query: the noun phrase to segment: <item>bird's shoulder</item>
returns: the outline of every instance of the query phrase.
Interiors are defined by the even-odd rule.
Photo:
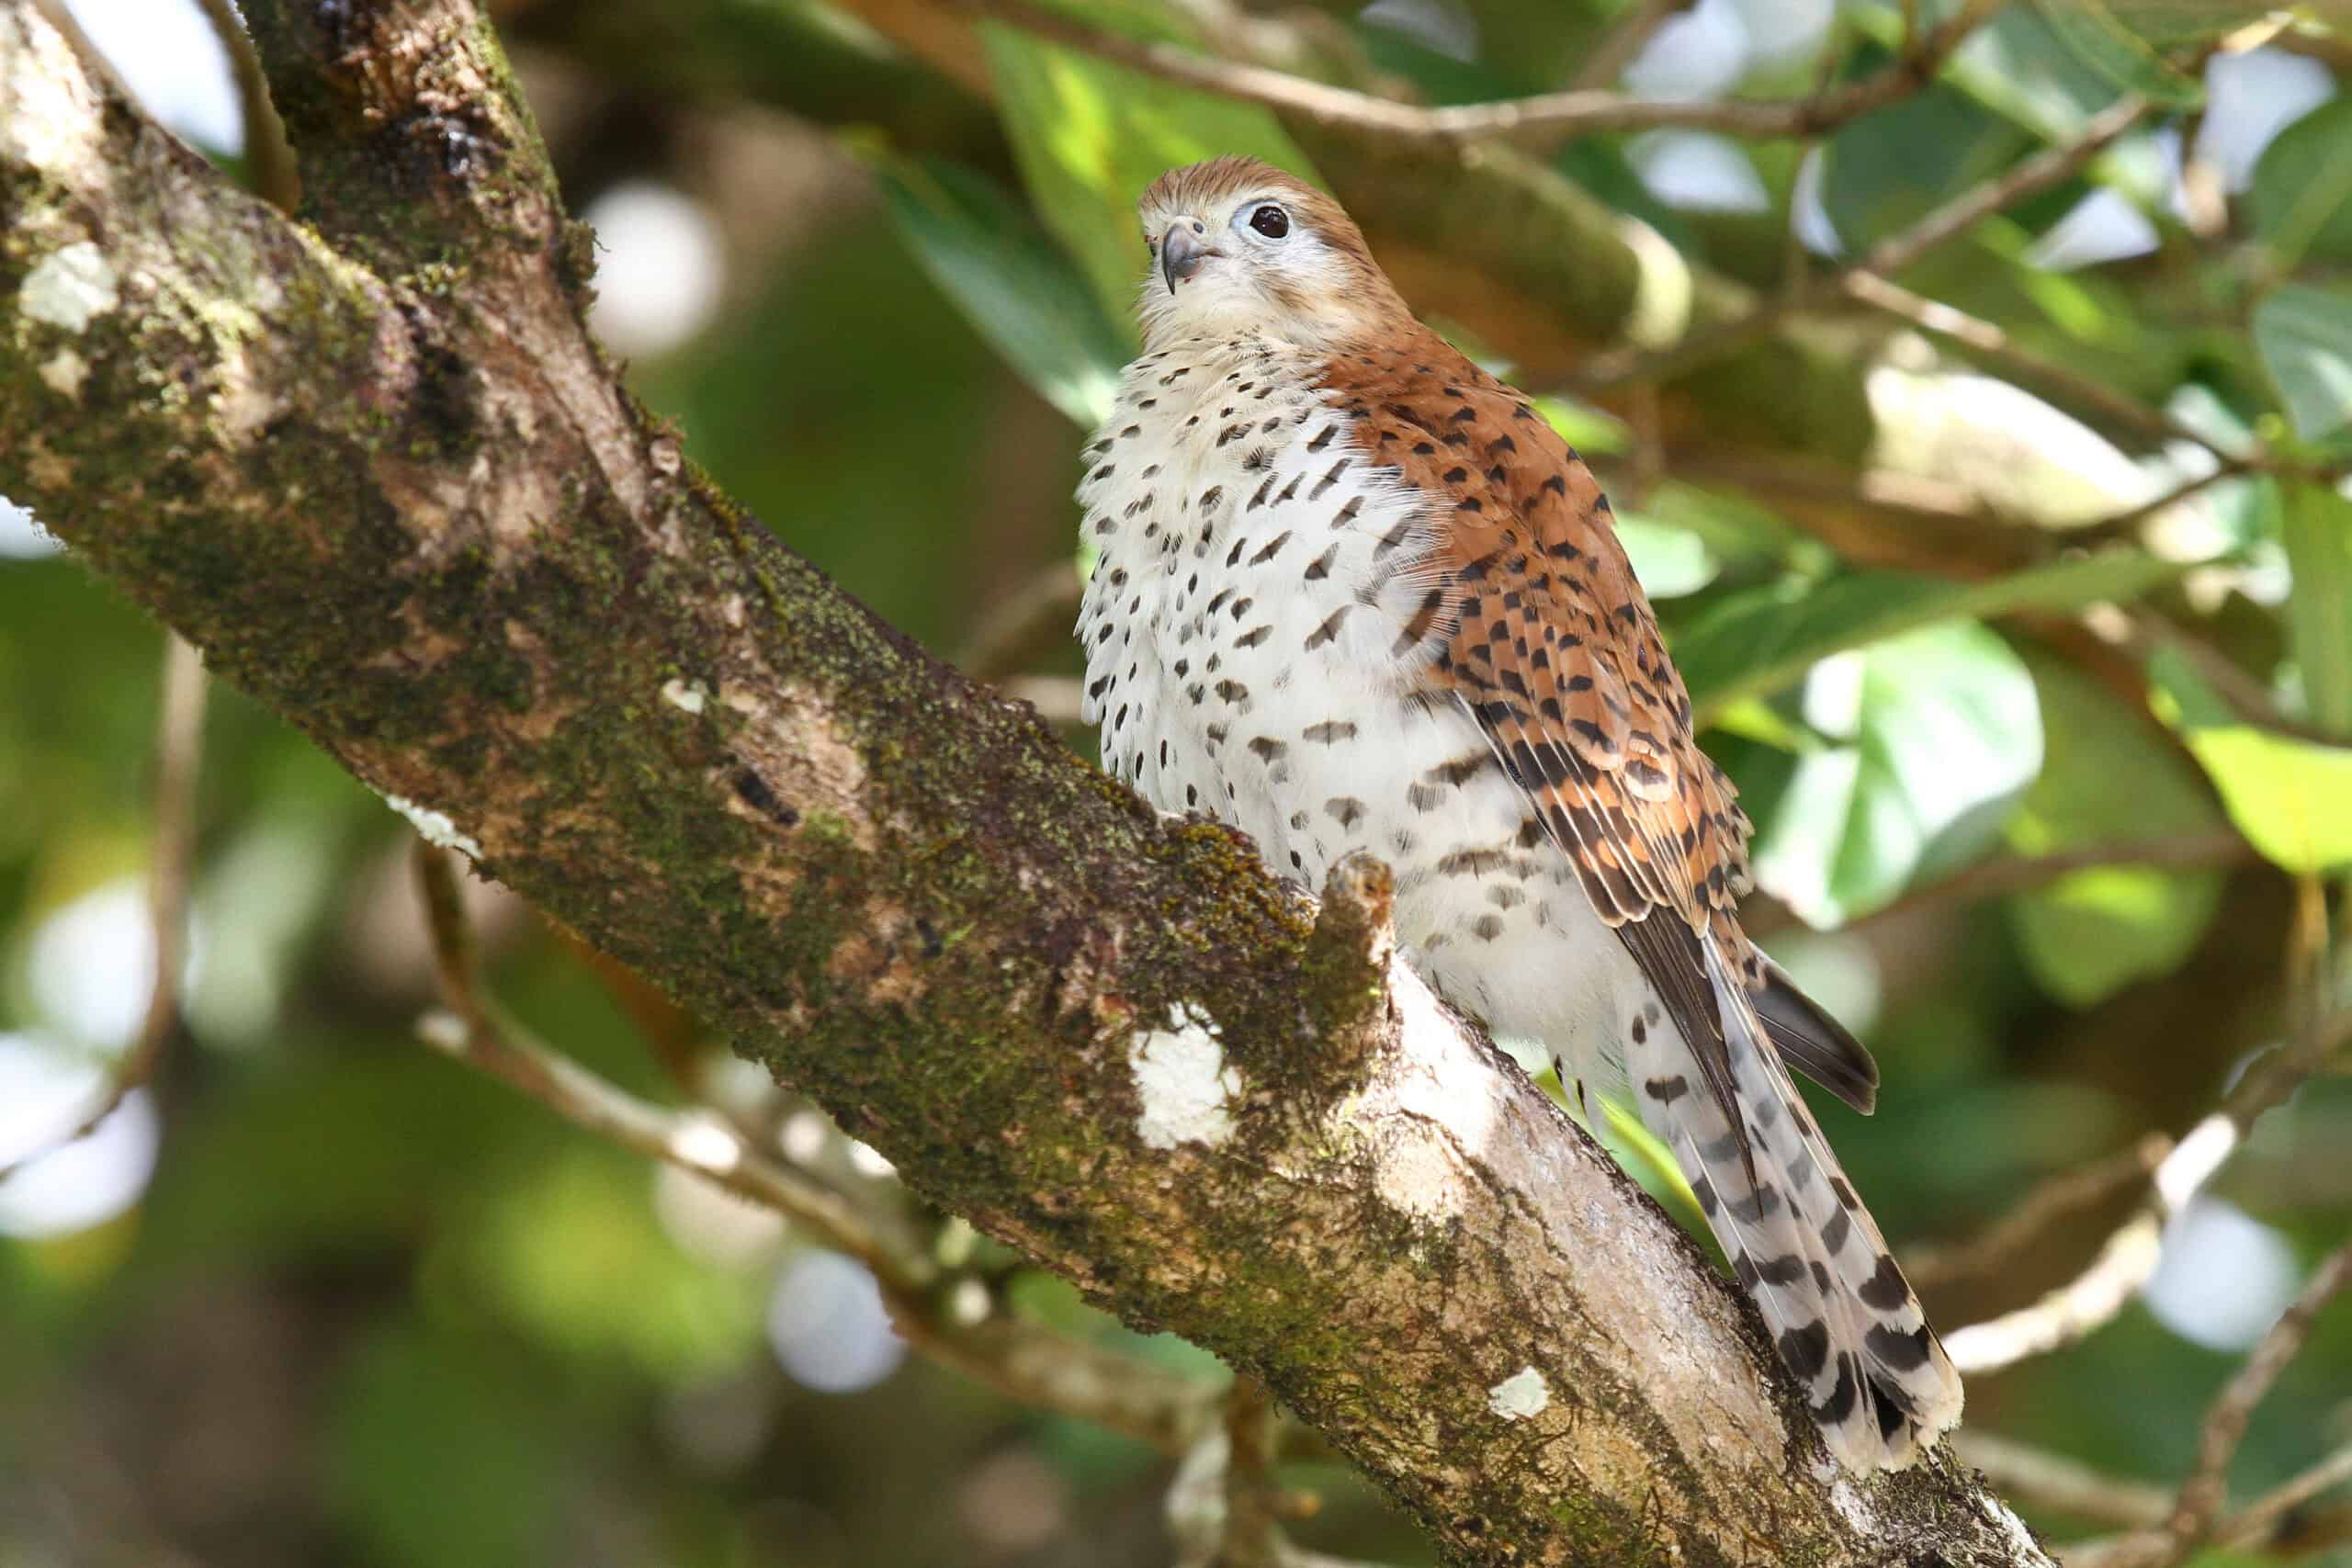
[[[1745,852],[1750,827],[1729,781],[1695,743],[1690,701],[1614,527],[1610,503],[1589,468],[1530,400],[1424,329],[1389,344],[1331,355],[1323,378],[1329,393],[1360,420],[1359,442],[1427,500],[1436,568],[1451,599],[1434,634],[1442,640],[1420,678],[1471,710],[1579,871],[1598,909],[1614,924],[1668,908],[1746,956],[1733,906],[1748,883]]]

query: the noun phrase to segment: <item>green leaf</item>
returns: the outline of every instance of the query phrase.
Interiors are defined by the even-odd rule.
[[[2334,490],[2316,483],[2303,482],[2286,486],[2283,538],[2292,574],[2292,591],[2288,606],[2289,642],[2301,679],[2307,713],[2315,725],[2332,734],[2352,736],[2352,502]]]
[[[2182,734],[2190,750],[2212,781],[2233,825],[2263,856],[2290,872],[2311,874],[2352,863],[2352,750],[2266,731],[2237,720],[2184,660],[2167,648],[2150,660],[2154,710]]]
[[[1697,592],[1715,578],[1721,564],[1697,532],[1643,515],[1618,514],[1615,521],[1616,533],[1646,594],[1654,600],[1673,598]]]
[[[1079,263],[1099,302],[1124,320],[1131,310],[1147,262],[1134,204],[1145,186],[1165,170],[1224,153],[1250,154],[1311,181],[1316,178],[1310,163],[1268,109],[1204,95],[1049,42],[1012,27],[989,21],[980,30],[1014,153],[1038,213]]]
[[[874,168],[893,218],[919,264],[1006,361],[1038,392],[1074,421],[1090,429],[1108,416],[1123,366],[1133,353],[1127,331],[1103,311],[1076,268],[1005,192],[974,171],[929,158],[888,160]]]
[[[1703,728],[1731,701],[1773,693],[1795,682],[1821,659],[1920,626],[1952,618],[1984,618],[2024,611],[2064,611],[2099,601],[2127,602],[2190,569],[2189,564],[2162,560],[2137,551],[2117,550],[2044,566],[1973,585],[1891,573],[1852,574],[1812,588],[1776,586],[1730,598],[1677,640],[1674,650]]]
[[[2311,286],[2289,283],[2277,288],[2254,310],[2253,321],[2255,343],[2264,364],[2279,390],[2297,434],[2304,440],[2318,440],[2352,423],[2352,294]]]
[[[2042,716],[2045,750],[2041,773],[2006,828],[2009,847],[2021,855],[2049,854],[2108,844],[2149,842],[2170,835],[2200,835],[2219,829],[2222,819],[2195,766],[2098,682],[2053,659],[2030,660]],[[2169,973],[2195,949],[2218,905],[2223,878],[2219,872],[2168,873],[2149,866],[2119,864],[2086,870],[2007,900],[2007,912],[2029,970],[2045,991],[2074,1007],[2090,1007],[2133,982]],[[2132,780],[2128,793],[2115,789],[2119,776]]]
[[[2201,83],[2166,63],[2146,39],[2121,20],[2102,0],[2041,0],[2039,11],[2054,34],[2084,62],[2122,89],[2139,94],[2162,108],[2190,109],[2203,103]]]
[[[2352,750],[2270,733],[2247,726],[2191,730],[2187,739],[2192,752],[2215,782],[2233,823],[2261,854],[2291,872],[2314,873],[2352,863]]]
[[[1632,431],[1619,417],[1597,407],[1566,397],[1537,395],[1528,400],[1574,448],[1613,455],[1630,449]]]
[[[2032,9],[2009,6],[1971,34],[1951,60],[1946,76],[1956,86],[1984,105],[2050,141],[2065,141],[2077,135],[2085,122],[2116,99],[2115,85],[2059,39],[2047,22]]]
[[[2032,677],[2006,642],[1982,626],[1962,622],[1921,628],[1818,666],[1807,686],[1807,718],[1838,744],[1797,757],[1793,777],[1760,825],[1754,860],[1758,883],[1814,926],[1833,927],[1887,904],[1916,878],[1957,865],[1996,840],[2009,808],[2034,780],[2041,760],[2042,730]]]
[[[1862,249],[1914,223],[1951,197],[2001,170],[2030,144],[2015,125],[1988,112],[1962,93],[1938,84],[1841,129],[1829,140],[1821,193],[1825,210],[1841,238],[1853,248]]]
[[[2338,94],[2287,126],[2264,150],[2245,200],[2256,235],[2269,250],[2273,267],[2286,272],[2312,252],[2337,259],[2352,256],[2352,160],[2343,156],[2343,149],[2352,142],[2352,96]]]

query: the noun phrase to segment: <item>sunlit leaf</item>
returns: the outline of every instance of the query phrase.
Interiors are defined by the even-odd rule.
[[[2008,810],[2035,778],[2041,758],[2042,730],[2032,677],[2004,640],[1979,625],[1961,622],[1926,627],[1819,664],[1807,682],[1806,718],[1836,744],[1797,757],[1794,776],[1760,825],[1754,860],[1758,883],[1809,923],[1836,926],[1893,900],[1913,880],[1964,863],[1997,839]]]
[[[2024,611],[2064,611],[2102,601],[2127,602],[2188,569],[2137,551],[2120,550],[2057,563],[1973,585],[1892,573],[1852,574],[1818,585],[1761,589],[1727,601],[1676,640],[1675,654],[1703,726],[1724,705],[1742,697],[1768,694],[1795,682],[1820,659],[1939,621],[1962,617],[1983,618]]]
[[[2078,58],[2114,85],[2141,96],[2163,108],[2191,109],[2204,101],[2201,83],[2166,63],[2148,39],[2125,23],[2103,0],[2042,0],[2038,10],[2058,39]]]
[[[1564,397],[1537,395],[1529,400],[1571,446],[1581,450],[1612,454],[1626,450],[1632,440],[1631,431],[1619,417],[1597,407]]]
[[[1962,94],[1939,84],[1838,130],[1829,141],[1821,193],[1825,209],[1838,234],[1849,244],[1865,247],[1915,222],[1951,197],[2000,170],[2030,143],[2015,125],[1988,112]]]
[[[1714,579],[1721,566],[1698,533],[1641,515],[1621,513],[1616,520],[1616,533],[1644,589],[1652,599],[1668,599],[1695,593]]]
[[[1129,335],[1099,304],[1073,264],[1032,225],[1018,205],[981,175],[935,159],[899,159],[878,164],[875,171],[893,217],[920,264],[995,349],[1045,398],[1082,426],[1091,428],[1108,414],[1122,367],[1133,352]]]
[[[2032,660],[2046,746],[2041,773],[2006,828],[2008,845],[2020,855],[2041,855],[2115,843],[2145,843],[2174,835],[2207,834],[2223,822],[2195,766],[2145,721],[2091,679],[2053,660]],[[2028,967],[2045,990],[2073,1006],[2087,1007],[2136,981],[2168,973],[2195,949],[2218,904],[2222,878],[2218,872],[2169,873],[2143,865],[2120,864],[2082,871],[2007,900],[2007,910]],[[2132,780],[2128,792],[2115,788],[2119,776]]]
[[[2297,283],[2278,287],[2253,312],[2254,339],[2261,358],[2279,390],[2297,434],[2306,440],[2319,440],[2352,423],[2352,294]]]
[[[1970,35],[1951,60],[1945,75],[1953,85],[1990,108],[2051,141],[2063,141],[2078,134],[2084,122],[2113,101],[2117,95],[2115,85],[2061,41],[2040,14],[2030,7],[2007,6]]]
[[[2352,161],[2342,154],[2352,142],[2352,95],[2338,94],[2289,125],[2264,149],[2245,199],[2256,236],[2269,248],[2275,266],[2290,267],[2307,254],[2317,254],[2339,259],[2352,254]]]
[[[2293,590],[2288,604],[2288,626],[2292,653],[2301,679],[2307,710],[2313,724],[2333,734],[2352,735],[2352,502],[2331,488],[2302,481],[2286,487],[2283,537],[2293,577]]]
[[[1014,152],[1037,209],[1091,282],[1098,302],[1124,320],[1131,310],[1147,263],[1134,205],[1144,187],[1166,169],[1225,153],[1250,154],[1313,181],[1313,166],[1269,110],[1198,93],[1052,43],[1015,28],[989,22],[980,29]]]
[[[2263,856],[2294,873],[2318,873],[2352,863],[2352,748],[2331,746],[2270,732],[2236,720],[2188,665],[2170,649],[2163,649],[2149,661],[2156,711],[2181,731],[2191,751],[2215,784],[2233,824]]]

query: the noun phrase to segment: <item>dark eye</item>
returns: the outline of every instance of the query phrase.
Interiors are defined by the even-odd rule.
[[[1259,233],[1270,239],[1281,239],[1289,232],[1290,223],[1286,213],[1277,205],[1267,204],[1258,207],[1250,216],[1250,226]]]

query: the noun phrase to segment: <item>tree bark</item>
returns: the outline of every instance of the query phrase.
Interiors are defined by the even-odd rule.
[[[618,384],[582,322],[591,246],[565,214],[491,28],[468,0],[246,5],[303,177],[302,224],[248,197],[120,100],[35,0],[0,0],[0,489],[435,836],[686,1002],[892,1159],[914,1186],[1062,1274],[1133,1324],[1180,1331],[1255,1377],[1395,1493],[1461,1563],[2048,1562],[2008,1512],[1942,1450],[1905,1475],[1857,1480],[1830,1466],[1748,1311],[1690,1242],[1515,1068],[1391,960],[1385,871],[1352,862],[1316,907],[1262,874],[1249,845],[1216,826],[1166,821],[1059,746],[1028,713],[926,658],[726,502]]]

